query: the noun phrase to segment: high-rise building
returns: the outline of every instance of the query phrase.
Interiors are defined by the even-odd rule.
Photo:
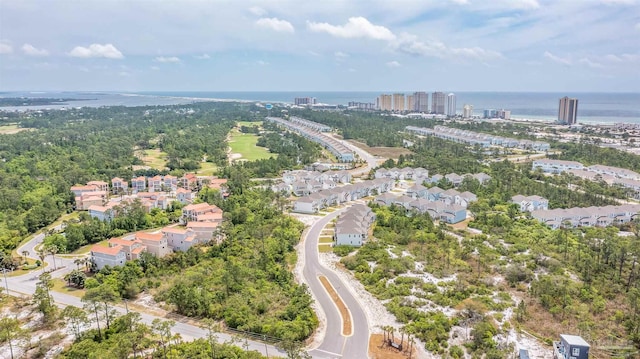
[[[446,97],[444,93],[442,92],[433,92],[432,95],[432,103],[431,112],[434,114],[445,114],[445,107]]]
[[[447,96],[447,113],[446,111],[447,116],[451,117],[455,117],[456,115],[456,98],[455,94],[451,93],[450,92]]]
[[[473,105],[465,104],[463,107],[463,118],[468,119],[473,117]]]
[[[382,111],[392,111],[393,107],[392,106],[392,96],[387,94],[381,94],[378,98],[378,109]]]
[[[414,98],[414,106],[413,110],[417,112],[424,113],[429,113],[428,100],[429,95],[425,92],[416,92],[413,94]]]
[[[406,98],[406,111],[412,112],[410,111],[415,111],[415,96],[413,95],[407,95]]]
[[[397,112],[404,112],[406,108],[405,103],[405,95],[401,93],[395,93],[397,94],[393,94],[393,110]]]
[[[571,125],[577,123],[578,99],[565,96],[559,100],[558,123]]]
[[[294,98],[294,103],[295,105],[304,106],[313,105],[317,103],[317,102],[316,98],[312,97],[298,97]]]
[[[502,109],[497,111],[497,117],[502,119],[509,120],[511,115],[511,111],[510,110],[506,110]]]

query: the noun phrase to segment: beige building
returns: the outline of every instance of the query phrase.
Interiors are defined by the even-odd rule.
[[[392,96],[387,94],[381,94],[378,98],[378,106],[379,110],[384,111],[391,111],[393,110],[392,103]]]
[[[414,106],[413,111],[419,112],[422,113],[427,113],[429,112],[428,101],[429,95],[425,92],[416,92],[413,94],[414,98]],[[411,110],[411,108],[408,109]]]
[[[397,94],[393,94],[393,111],[399,112],[403,112],[406,110],[405,101],[405,95],[400,93],[395,93]]]
[[[558,123],[570,125],[577,123],[578,99],[565,96],[559,100]]]
[[[465,104],[463,108],[463,118],[467,119],[472,118],[473,114],[473,105]]]
[[[415,96],[413,95],[408,95],[406,98],[406,111],[415,111]]]

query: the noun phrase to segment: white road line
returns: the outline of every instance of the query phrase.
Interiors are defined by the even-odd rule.
[[[320,349],[314,349],[314,351],[317,351],[332,355],[334,355],[338,357],[342,357],[342,355],[337,353],[327,351]]]

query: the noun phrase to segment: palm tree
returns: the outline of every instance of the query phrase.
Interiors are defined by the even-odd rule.
[[[21,253],[24,258],[24,259],[26,262],[29,255],[29,251],[25,250],[24,249]]]
[[[74,264],[76,265],[78,270],[79,270],[80,265],[84,264],[84,262],[83,258],[78,258],[74,259]]]
[[[39,249],[41,250],[36,250],[36,252],[40,260],[42,267],[43,272],[44,274],[45,265],[44,261],[46,254],[43,250]]]

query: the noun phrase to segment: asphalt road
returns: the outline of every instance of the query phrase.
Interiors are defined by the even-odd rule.
[[[7,278],[10,294],[21,297],[29,297],[34,293],[38,277],[43,272],[39,269],[28,274],[20,276]],[[243,338],[240,342],[236,342],[235,345],[245,348],[248,343],[248,349],[257,351],[270,357],[287,357],[285,352],[271,345],[265,345],[264,343],[250,340],[246,341]],[[175,334],[180,334],[184,340],[192,340],[198,338],[206,338],[206,332],[197,326],[182,322],[177,321],[171,330]],[[50,273],[53,278],[62,278],[67,273],[77,268],[72,259],[62,258],[56,255],[56,262],[59,269]],[[82,308],[83,304],[80,298],[67,294],[51,291],[53,297],[56,304],[62,307],[71,305]],[[19,247],[17,251],[21,256],[23,251],[28,251],[31,258],[38,259],[37,254],[34,249],[37,244],[41,243],[44,238],[45,234],[38,234],[30,241]],[[150,325],[154,319],[168,320],[166,318],[152,315],[140,312],[142,321],[146,324]],[[223,333],[218,333],[218,342],[232,341],[233,336]],[[121,303],[113,308],[123,315],[126,311],[124,304]],[[51,257],[49,254],[44,260],[48,262],[46,268],[52,268]],[[1,287],[4,289],[4,282]]]
[[[323,227],[345,210],[343,209],[327,215],[310,227],[304,239],[305,264],[303,271],[303,275],[313,296],[321,307],[326,316],[326,331],[322,343],[316,348],[310,351],[314,358],[344,358],[355,359],[368,358],[369,329],[366,314],[358,301],[334,272],[320,264],[318,254],[318,240]],[[319,280],[320,275],[325,276],[332,285],[350,311],[353,325],[353,335],[346,337],[342,335],[342,319],[336,306]]]
[[[340,139],[333,135],[329,134],[335,139],[340,142],[345,146],[355,152],[359,156],[361,160],[365,161],[366,165],[352,170],[350,170],[352,176],[356,176],[367,175],[371,169],[378,167],[378,159],[374,156],[362,149],[345,140]]]

